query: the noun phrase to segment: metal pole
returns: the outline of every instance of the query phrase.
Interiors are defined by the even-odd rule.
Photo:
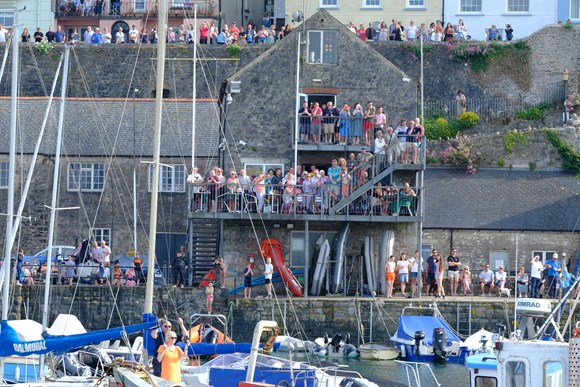
[[[304,298],[308,298],[309,280],[309,269],[310,257],[309,250],[310,252],[309,245],[309,222],[307,219],[305,222],[305,229],[304,246],[305,252],[304,275]]]
[[[299,125],[298,112],[300,108],[299,90],[300,70],[300,50],[301,32],[298,32],[297,39],[296,69],[295,95],[295,122],[294,145],[294,183],[297,183],[296,172],[297,174],[298,154]]]
[[[58,193],[61,155],[63,126],[64,122],[65,104],[68,78],[68,74],[70,51],[71,46],[65,45],[64,65],[63,72],[61,97],[56,145],[54,169],[53,174],[53,182],[51,202],[51,211],[49,224],[48,247],[46,266],[46,273],[44,297],[44,304],[42,312],[42,332],[46,332],[48,321],[49,299],[51,281],[52,253],[54,238],[54,231],[56,216]],[[45,379],[44,371],[45,355],[41,353],[40,357],[39,378],[41,383],[44,383]]]
[[[422,260],[422,238],[423,224],[424,210],[425,192],[423,188],[424,182],[424,171],[426,164],[426,145],[427,140],[425,135],[423,135],[421,144],[420,155],[422,167],[418,175],[419,201],[418,205],[419,207],[417,213],[419,217],[419,221],[417,231],[417,249],[419,252],[417,287],[417,296],[421,298],[422,292],[422,275],[423,269]],[[421,52],[421,67],[420,84],[421,88],[420,111],[421,124],[424,128],[424,59],[423,43],[424,37],[421,32],[421,40],[420,44]]]
[[[159,39],[158,46],[158,51],[156,91],[155,128],[153,138],[153,145],[154,149],[153,158],[153,168],[149,233],[148,260],[148,272],[146,282],[145,313],[152,313],[154,279],[156,238],[159,176],[160,166],[160,148],[161,136],[162,114],[163,95],[164,83],[165,59],[166,39],[163,37],[166,32],[167,14],[167,3],[162,0],[159,4],[158,32],[159,30],[163,38]]]
[[[195,165],[195,146],[196,124],[196,96],[197,98],[196,90],[197,56],[198,35],[197,22],[197,15],[198,7],[196,3],[194,6],[194,23],[193,62],[193,84],[192,97],[193,101],[192,112],[192,144],[191,142],[192,150],[192,158],[191,163],[192,169]]]

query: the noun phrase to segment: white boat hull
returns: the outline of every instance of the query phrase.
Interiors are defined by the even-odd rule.
[[[369,344],[364,344],[359,347],[360,358],[364,360],[392,360],[397,359],[400,355],[400,351],[398,348],[392,347],[386,345],[374,343],[367,343]]]

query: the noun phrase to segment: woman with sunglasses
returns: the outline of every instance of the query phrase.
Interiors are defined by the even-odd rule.
[[[167,332],[165,343],[159,347],[158,352],[157,359],[161,364],[162,371],[161,372],[161,378],[172,381],[177,383],[181,383],[181,371],[180,367],[181,363],[181,359],[187,357],[187,353],[189,345],[189,341],[186,341],[184,350],[175,345],[177,338],[177,334],[173,331]]]

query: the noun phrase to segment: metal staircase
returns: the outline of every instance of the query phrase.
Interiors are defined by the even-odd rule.
[[[208,271],[214,267],[214,259],[218,253],[219,243],[219,233],[220,231],[218,219],[190,218],[188,224],[189,228],[188,233],[192,245],[188,247],[192,254],[192,264],[191,271],[193,284],[197,285]]]
[[[392,163],[372,178],[370,179],[363,185],[358,188],[349,195],[338,202],[333,206],[329,208],[329,215],[335,215],[339,211],[347,207],[350,203],[354,201],[366,193],[370,190],[379,182],[392,173],[396,170],[416,170],[420,166],[417,164],[400,164]]]

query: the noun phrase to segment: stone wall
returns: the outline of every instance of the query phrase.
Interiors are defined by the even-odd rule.
[[[329,297],[304,299],[252,300],[225,298],[225,294],[219,294],[214,303],[214,311],[229,317],[231,336],[238,341],[249,341],[256,323],[260,320],[275,320],[293,336],[312,339],[337,332],[350,333],[353,342],[357,342],[358,328],[362,322],[367,339],[371,329],[373,341],[386,342],[394,334],[403,308],[411,304],[408,300],[398,299],[393,300],[362,298],[339,298]],[[116,326],[140,323],[143,311],[144,288],[109,288],[105,286],[82,286],[77,289],[73,287],[53,286],[48,320],[50,325],[59,313],[70,313],[76,315],[88,331]],[[508,328],[513,326],[513,299],[496,299],[463,298],[457,301],[444,301],[437,304],[441,313],[455,330],[458,326],[458,318],[464,323],[471,307],[471,331],[475,332],[481,328],[492,330],[499,324],[505,324]],[[205,313],[205,297],[202,290],[186,289],[158,288],[154,294],[154,313],[159,317],[165,316],[173,321],[182,316],[187,327],[190,322],[190,316],[195,313]],[[25,310],[29,318],[40,322],[43,299],[43,287],[17,287],[9,319],[25,318]],[[431,300],[413,301],[412,306],[429,306]],[[466,335],[469,324],[462,324],[459,329]]]

